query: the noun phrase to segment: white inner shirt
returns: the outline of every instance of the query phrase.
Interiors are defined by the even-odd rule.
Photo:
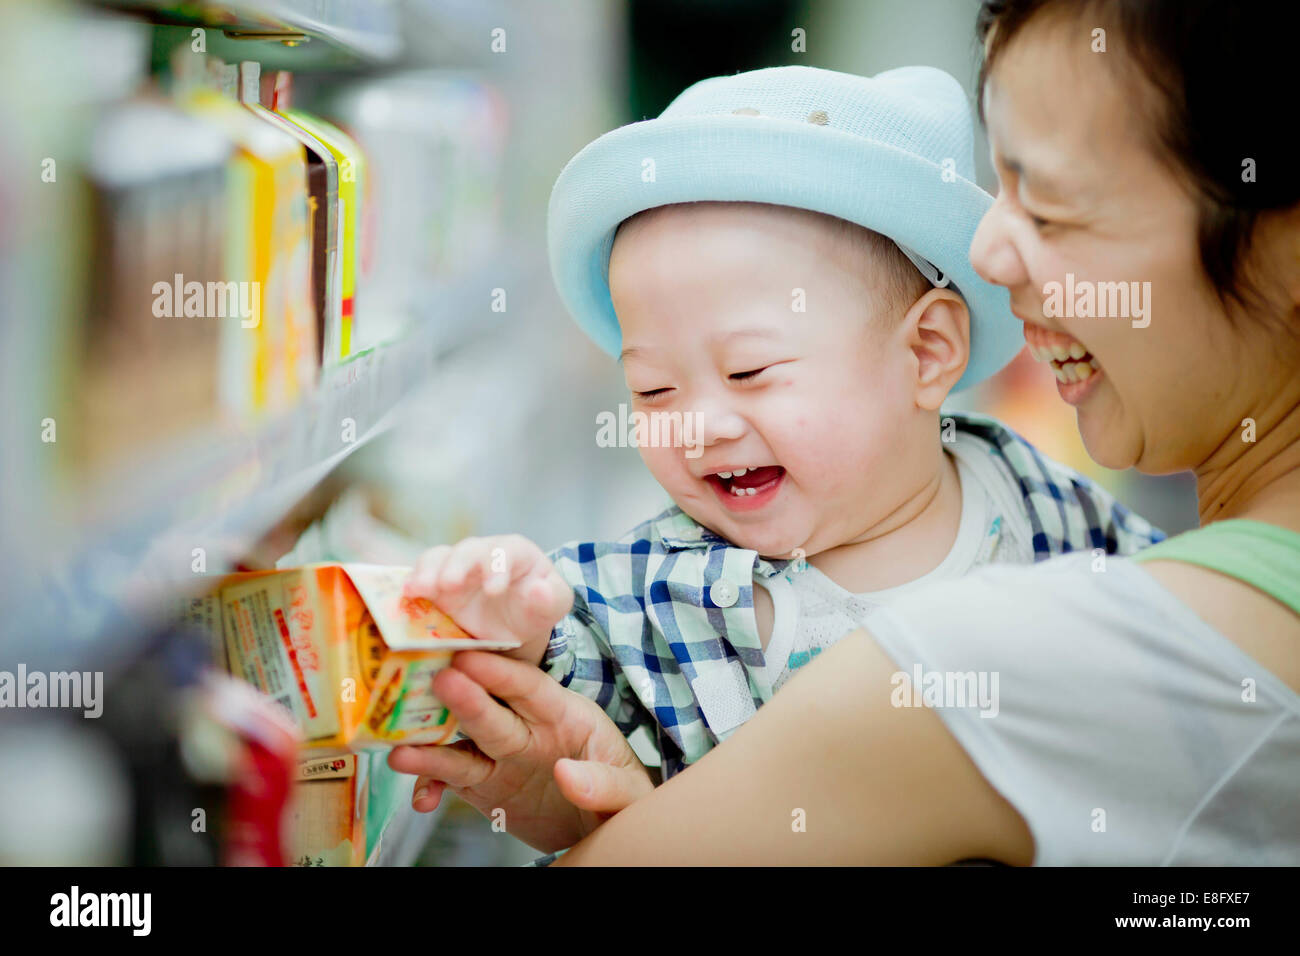
[[[775,693],[797,670],[847,634],[862,627],[874,608],[889,604],[923,585],[964,575],[977,566],[995,562],[1031,563],[1033,559],[1031,533],[1022,508],[1006,508],[1007,501],[1020,501],[1020,493],[1013,475],[997,467],[985,441],[959,432],[958,440],[945,447],[955,458],[961,489],[961,514],[957,535],[948,555],[934,569],[919,578],[891,588],[860,594],[850,593],[809,563],[803,571],[786,570],[785,574],[753,581],[767,590],[773,600],[773,628],[765,653],[766,675]]]

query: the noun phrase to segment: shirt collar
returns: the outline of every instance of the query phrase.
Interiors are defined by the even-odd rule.
[[[670,551],[691,550],[706,550],[712,546],[737,547],[733,543],[695,521],[675,505],[652,520],[653,531],[665,548]],[[764,578],[777,573],[788,565],[788,561],[770,561],[755,554],[755,571]]]
[[[656,535],[668,550],[703,549],[716,545],[730,545],[727,540],[694,520],[678,507],[674,505],[653,520],[653,528]]]

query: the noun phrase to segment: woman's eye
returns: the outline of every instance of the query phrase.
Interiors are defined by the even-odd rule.
[[[668,388],[661,388],[648,391],[633,391],[633,395],[639,400],[644,401],[653,401],[672,390]]]
[[[1049,224],[1049,220],[1027,213],[1035,229],[1040,229],[1040,230]]]
[[[768,367],[763,367],[743,372],[733,373],[729,376],[731,380],[741,381],[748,380],[758,375]]]

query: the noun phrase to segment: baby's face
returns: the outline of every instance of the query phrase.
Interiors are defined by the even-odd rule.
[[[623,363],[633,411],[679,415],[696,447],[668,444],[639,449],[652,474],[687,514],[740,546],[768,556],[787,556],[798,547],[809,555],[854,540],[884,520],[916,491],[918,409],[914,400],[915,358],[896,321],[907,308],[889,288],[886,275],[818,214],[751,203],[695,203],[660,208],[621,229],[610,257],[610,288],[623,336]]]

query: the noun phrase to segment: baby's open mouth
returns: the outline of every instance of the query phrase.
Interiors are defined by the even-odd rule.
[[[761,467],[742,468],[732,471],[723,471],[705,476],[706,480],[725,493],[738,498],[756,496],[775,484],[784,473],[784,468],[777,466],[759,466]]]
[[[734,514],[760,512],[781,493],[786,473],[782,466],[766,466],[734,468],[704,475],[704,480],[711,487],[721,505]]]

